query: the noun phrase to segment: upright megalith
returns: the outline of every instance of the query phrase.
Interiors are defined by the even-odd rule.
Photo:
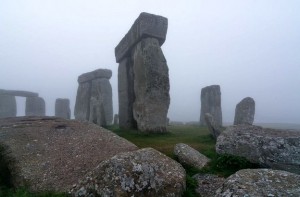
[[[97,69],[97,70],[80,75],[78,78],[79,87],[78,87],[76,100],[74,113],[75,119],[80,120],[86,120],[102,126],[108,125],[112,124],[113,118],[112,95],[112,88],[109,79],[111,78],[112,74],[111,70],[105,69]]]
[[[26,100],[25,115],[28,116],[45,116],[45,102],[43,98],[39,97],[27,97]]]
[[[167,63],[160,46],[164,43],[166,37],[168,22],[167,18],[160,16],[147,13],[141,13],[134,23],[129,31],[124,37],[115,49],[116,60],[119,64],[118,74],[119,110],[119,126],[122,128],[133,128],[137,127],[140,131],[147,132],[165,132],[167,124],[167,115],[170,102],[169,90],[170,88]]]
[[[219,126],[222,126],[222,118],[221,99],[221,95],[220,86],[218,85],[212,85],[210,86],[209,86],[202,88],[201,93],[201,108],[200,121],[200,125],[205,126],[206,126],[205,115],[207,113],[211,114],[213,117],[215,124]]]
[[[245,124],[252,125],[254,120],[255,108],[255,103],[254,99],[250,97],[246,97],[236,105],[234,123],[234,125],[243,124]]]
[[[143,131],[153,131],[162,132],[166,131],[167,119],[167,115],[170,102],[169,90],[170,90],[168,71],[168,67],[166,63],[166,60],[159,45],[158,39],[153,38],[145,38],[140,41],[133,50],[133,69],[135,78],[134,79],[134,86],[135,100],[133,104],[133,113],[134,117],[137,122],[139,129]]]
[[[16,99],[15,96],[0,94],[0,118],[11,117],[15,117],[17,113]]]
[[[71,112],[70,109],[70,103],[69,99],[63,98],[58,98],[57,100],[56,98],[55,107],[55,116],[67,119],[70,119]]]
[[[8,90],[0,89],[0,118],[9,117],[15,117],[17,114],[16,96],[24,97],[29,98],[36,98],[38,97],[38,93],[31,92],[27,91],[13,90]],[[38,115],[42,114],[40,113],[36,114]],[[34,113],[35,111],[35,110],[33,111]],[[35,115],[35,113],[34,114],[31,115]],[[38,106],[33,106],[36,107]]]

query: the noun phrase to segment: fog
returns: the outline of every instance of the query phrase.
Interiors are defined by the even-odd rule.
[[[200,117],[200,96],[201,88],[218,83],[221,87],[222,99],[223,122],[233,122],[235,107],[240,100],[248,96],[254,98],[256,105],[255,122],[300,123],[300,11],[300,1],[294,0],[285,1],[269,0],[243,0],[211,1],[189,0],[185,1],[167,0],[162,1],[156,0],[147,1],[137,0],[112,0],[108,1],[90,0],[83,1],[75,0],[28,0],[24,1],[10,0],[0,0],[0,66],[1,70],[0,89],[25,90],[39,93],[46,101],[46,115],[54,116],[54,104],[56,98],[69,98],[73,114],[78,83],[77,78],[80,74],[100,68],[112,69],[113,75],[110,80],[113,91],[113,103],[114,113],[118,113],[118,98],[117,75],[118,65],[115,60],[114,49],[121,39],[128,31],[135,20],[142,11],[167,17],[169,22],[167,38],[162,48],[169,67],[171,102],[168,115],[171,120],[182,121],[198,121]],[[24,115],[25,98],[17,98],[18,115]]]

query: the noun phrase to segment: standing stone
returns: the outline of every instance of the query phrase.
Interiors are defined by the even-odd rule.
[[[170,87],[169,83],[168,68],[165,58],[159,45],[159,41],[154,38],[145,38],[140,41],[136,46],[133,51],[133,56],[134,86],[135,100],[133,106],[133,114],[136,121],[138,125],[138,129],[142,131],[153,132],[166,132],[167,116],[170,100],[169,91]]]
[[[119,109],[119,127],[123,129],[137,128],[136,123],[133,116],[133,103],[135,99],[134,90],[133,68],[132,65],[131,58],[125,58],[119,63],[118,72],[118,87]]]
[[[45,102],[43,98],[39,97],[27,97],[26,100],[25,115],[28,116],[45,116]]]
[[[103,126],[109,125],[111,124],[113,119],[112,98],[112,89],[108,79],[103,78],[93,79],[92,82],[90,101],[90,116],[89,118],[90,122],[94,122],[96,124]]]
[[[119,125],[119,116],[120,115],[116,114],[114,116],[114,125]]]
[[[91,84],[90,82],[86,82],[84,83],[80,83],[78,87],[76,99],[74,114],[76,120],[89,120],[90,106],[90,100],[91,88]]]
[[[221,95],[220,86],[218,85],[212,85],[201,89],[201,110],[200,121],[200,125],[205,126],[206,126],[205,118],[205,114],[207,113],[210,113],[213,117],[217,125],[222,126],[222,119],[221,100]]]
[[[160,47],[165,42],[168,24],[167,18],[160,16],[147,13],[141,13],[134,23],[131,28],[116,47],[115,52],[116,61],[119,63],[118,76],[119,108],[119,124],[121,128],[137,128],[144,132],[165,132],[167,123],[167,114],[170,101],[169,91],[170,87],[169,85],[168,70],[165,58]]]
[[[71,115],[70,108],[70,103],[69,99],[58,98],[57,100],[56,98],[55,107],[55,116],[67,119],[70,119],[70,113]]]
[[[211,136],[215,139],[217,139],[217,138],[220,134],[222,132],[222,128],[218,125],[216,124],[212,115],[208,113],[205,114],[205,119],[208,129],[210,132]]]
[[[92,122],[101,126],[104,126],[112,124],[113,118],[112,92],[112,88],[109,80],[112,75],[111,70],[105,69],[97,69],[97,70],[80,75],[78,78],[79,85],[77,93],[75,108],[74,113],[75,119],[80,120],[86,120]]]
[[[0,94],[0,118],[11,117],[15,117],[17,113],[16,99],[15,96],[5,95]]]
[[[245,124],[252,125],[254,120],[255,108],[255,103],[254,99],[250,97],[246,97],[236,105],[234,123],[234,125],[243,124]]]

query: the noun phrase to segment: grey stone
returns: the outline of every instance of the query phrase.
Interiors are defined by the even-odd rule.
[[[120,115],[116,114],[114,116],[114,125],[119,125],[119,116]]]
[[[253,163],[257,163],[265,167],[269,167],[273,169],[285,170],[291,172],[295,173],[300,174],[300,131],[286,130],[266,129],[258,126],[248,125],[237,125],[225,128],[227,129],[221,133],[217,139],[216,148],[216,152],[220,154],[225,154],[223,153],[244,157]]]
[[[25,115],[28,116],[45,116],[45,102],[43,98],[39,97],[27,97],[26,100]]]
[[[84,120],[92,122],[101,126],[104,126],[112,124],[113,118],[112,93],[112,88],[109,79],[112,74],[111,70],[105,69],[99,69],[94,71],[84,74],[78,77],[79,86],[78,88],[76,100],[74,113],[75,119],[80,120]]]
[[[204,197],[209,197],[214,196],[218,188],[219,189],[221,187],[225,180],[225,178],[217,176],[218,175],[208,174],[197,174],[192,177],[197,181],[196,193]]]
[[[79,192],[86,191],[86,196],[92,195],[99,196],[143,196],[178,197],[182,195],[186,187],[185,178],[186,180],[186,174],[184,169],[180,164],[159,152],[151,148],[145,148],[139,150],[125,153],[121,153],[101,163],[91,172],[87,174],[85,179],[80,182],[71,192],[73,196],[80,197]]]
[[[133,112],[134,118],[137,122],[138,129],[143,132],[166,132],[167,120],[167,115],[170,102],[169,89],[170,89],[168,71],[168,67],[165,58],[159,45],[159,41],[154,38],[145,38],[138,43],[133,50],[133,62],[134,82],[134,86],[135,100],[133,106]]]
[[[67,119],[70,119],[71,112],[70,109],[70,103],[69,99],[63,98],[58,98],[57,100],[56,98],[55,107],[55,116]]]
[[[15,96],[8,95],[4,95],[0,94],[0,118],[11,117],[15,117],[17,113],[16,99]]]
[[[13,96],[28,97],[38,97],[38,93],[31,92],[27,91],[13,90],[6,90],[0,89],[0,95],[8,95]]]
[[[13,188],[21,188],[26,187],[31,192],[39,192],[44,193],[48,191],[52,191],[61,193],[66,192],[80,179],[81,179],[90,171],[97,167],[101,162],[106,160],[121,152],[133,151],[139,148],[125,139],[118,136],[110,131],[91,123],[74,120],[70,120],[54,117],[40,117],[29,116],[25,117],[19,117],[0,119],[0,146],[2,150],[0,153],[1,167],[9,169]]]
[[[90,97],[90,114],[89,118],[90,122],[93,122],[101,126],[104,126],[112,124],[113,116],[112,95],[112,90],[111,85],[108,79],[102,78],[98,78],[100,79],[96,79],[92,80],[91,94]]]
[[[195,168],[201,169],[205,166],[206,166],[210,159],[196,150],[186,144],[180,143],[178,144],[176,144],[174,148],[174,155],[178,157],[178,159],[181,164],[191,166]]]
[[[250,97],[246,97],[236,105],[234,123],[234,125],[243,124],[247,124],[252,125],[254,120],[255,108],[255,101]]]
[[[215,197],[236,197],[240,196],[247,197],[259,197],[257,196],[274,197],[276,196],[281,197],[299,197],[300,193],[300,177],[299,175],[283,171],[268,169],[245,169],[239,171],[227,178],[221,188],[217,190]]]
[[[87,82],[83,83],[80,83],[78,87],[75,106],[74,113],[74,115],[76,120],[89,120],[90,108],[90,104],[91,86],[91,82]]]
[[[222,126],[222,119],[221,100],[221,95],[220,86],[218,85],[212,85],[201,89],[201,108],[200,121],[200,125],[205,126],[206,126],[205,117],[205,113],[210,113],[214,118],[215,122],[217,125]]]
[[[136,127],[136,121],[134,120],[133,113],[133,103],[135,99],[134,90],[133,67],[132,63],[131,58],[125,58],[119,63],[118,72],[118,87],[119,109],[119,127],[123,129],[137,128]]]
[[[112,71],[108,69],[99,69],[89,72],[83,74],[78,77],[78,83],[82,83],[93,80],[94,79],[99,78],[103,78],[110,79],[112,75]]]
[[[146,37],[149,37],[156,38],[159,42],[160,47],[164,42],[166,38],[166,36],[168,25],[168,19],[164,17],[156,15],[143,12],[139,16],[135,21],[131,28],[128,32],[122,39],[115,49],[116,62],[120,62],[124,57],[129,56],[130,56],[131,50],[140,40]]]
[[[217,124],[216,124],[212,115],[208,113],[207,114],[206,112],[205,117],[206,124],[209,130],[211,135],[212,135],[214,139],[217,139],[218,135],[219,136],[223,129]]]

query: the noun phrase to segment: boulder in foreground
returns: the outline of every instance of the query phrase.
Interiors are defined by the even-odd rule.
[[[86,196],[144,196],[177,197],[182,196],[185,189],[185,182],[186,174],[184,169],[180,164],[152,148],[146,148],[126,153],[121,153],[103,162],[87,175],[85,179],[78,184],[71,192],[73,196],[79,197]]]
[[[253,197],[260,196],[273,197],[278,196],[299,197],[300,193],[300,175],[295,174],[284,171],[267,169],[245,169],[237,172],[226,179],[221,188],[217,190],[215,197],[223,197],[246,196]]]
[[[250,161],[250,162],[259,164],[265,167],[275,169],[284,170],[295,173],[300,174],[300,131],[286,130],[268,129],[257,126],[247,125],[237,125],[235,126],[231,126],[221,133],[217,139],[216,148],[216,152],[220,154],[229,154],[244,157]]]
[[[176,155],[177,156],[180,163],[200,169],[207,165],[207,163],[211,160],[193,148],[183,143],[178,143],[180,144],[176,144],[174,148],[174,155]]]
[[[16,118],[10,118],[0,119],[0,148],[5,148],[1,155],[8,163],[8,167],[11,171],[12,184],[15,188],[26,186],[31,192],[50,191],[65,192],[88,172],[93,169],[101,162],[119,153],[127,151],[138,150],[135,145],[109,131],[94,124],[72,120],[67,120],[54,117],[18,117]]]

